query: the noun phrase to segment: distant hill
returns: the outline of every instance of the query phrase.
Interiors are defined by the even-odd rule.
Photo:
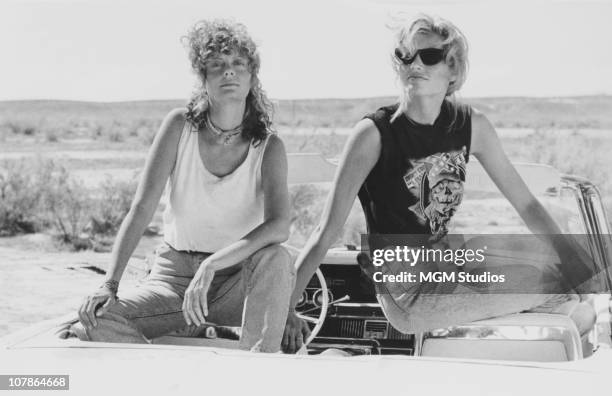
[[[512,97],[502,98],[469,98],[461,99],[485,113],[497,127],[519,127],[590,128],[612,129],[612,96],[585,96],[579,97],[545,98]],[[79,119],[103,120],[113,119],[127,121],[142,119],[153,120],[161,120],[170,109],[185,105],[185,100],[170,100],[115,102],[108,103],[46,100],[32,100],[30,101],[0,101],[0,123],[13,120],[54,121],[70,119]],[[366,114],[384,105],[393,103],[397,100],[391,96],[359,99],[337,99],[285,100],[275,101],[275,122],[279,125],[286,125],[310,127],[347,127],[353,125]]]

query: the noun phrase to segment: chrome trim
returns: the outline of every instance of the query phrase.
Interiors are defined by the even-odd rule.
[[[340,333],[341,337],[358,337],[363,338],[364,326],[364,321],[361,319],[353,319],[355,318],[347,319],[344,318],[340,320]]]
[[[386,339],[388,334],[388,329],[390,325],[387,320],[376,320],[368,319],[364,320],[363,331],[363,338],[372,339],[377,338]],[[380,337],[373,337],[374,334],[380,334]]]
[[[605,273],[605,286],[609,292],[612,288],[612,274],[610,268],[612,261],[612,238],[607,232],[609,229],[609,222],[605,210],[602,205],[601,195],[597,187],[587,179],[580,177],[569,175],[562,175],[563,187],[573,191],[575,197],[580,210],[581,218],[589,236],[588,241],[590,250],[599,270]],[[595,207],[595,204],[599,206],[598,211]],[[599,218],[603,215],[603,219]]]
[[[381,308],[380,304],[378,303],[338,303],[334,305],[337,307],[358,307],[356,308],[362,307],[377,308]]]
[[[338,319],[360,320],[387,320],[385,316],[384,315],[380,316],[376,316],[356,315],[351,315],[335,314],[331,314],[327,317]]]
[[[315,340],[311,342],[310,346],[317,347],[340,348],[338,349],[345,348],[361,349],[365,350],[368,349],[371,351],[375,351],[379,354],[382,347],[379,341],[374,339],[353,338],[331,337],[323,337],[326,342],[322,342]],[[365,345],[370,344],[372,345]]]
[[[362,351],[364,355],[372,355],[373,350],[379,347],[350,344],[321,343],[311,342],[308,348],[319,348],[324,349],[333,348],[342,350],[347,349],[352,349]],[[380,354],[379,352],[375,354]]]

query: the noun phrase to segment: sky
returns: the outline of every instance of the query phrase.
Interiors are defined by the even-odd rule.
[[[435,0],[423,1],[377,0],[198,0],[150,1],[87,0],[0,0],[0,100],[47,99],[111,101],[188,98],[194,86],[195,79],[180,39],[196,20],[219,17],[229,17],[245,24],[260,46],[262,61],[260,79],[269,96],[276,99],[329,98],[352,98],[397,95],[397,85],[390,61],[393,34],[387,27],[392,17],[404,14],[408,19],[421,11],[450,19],[464,32],[470,44],[470,70],[461,97],[514,96],[560,96],[612,94],[612,35],[609,30],[609,21],[612,16],[612,0],[512,0]]]

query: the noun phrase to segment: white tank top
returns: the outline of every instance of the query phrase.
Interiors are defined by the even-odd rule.
[[[213,253],[239,240],[263,222],[264,214],[263,194],[261,178],[261,167],[263,156],[269,135],[255,147],[251,142],[246,159],[231,173],[222,177],[218,177],[209,172],[204,165],[199,154],[198,133],[191,122],[186,122],[180,137],[176,162],[168,183],[168,204],[163,214],[164,232],[164,241],[175,249]]]

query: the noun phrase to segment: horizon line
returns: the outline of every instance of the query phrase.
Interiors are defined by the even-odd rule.
[[[118,104],[127,103],[150,102],[176,102],[183,101],[187,102],[190,98],[143,99],[103,101],[93,100],[59,99],[38,98],[33,99],[0,99],[0,103],[33,102],[63,102],[80,103],[103,104]],[[460,96],[455,98],[460,100],[465,99],[469,100],[488,99],[559,99],[585,98],[606,97],[612,97],[612,94],[604,93],[596,94],[568,95],[533,96],[522,95],[502,96]],[[396,98],[396,95],[376,95],[378,96],[358,97],[341,97],[281,98],[270,98],[272,102],[305,101],[327,101],[362,100],[381,99]]]

